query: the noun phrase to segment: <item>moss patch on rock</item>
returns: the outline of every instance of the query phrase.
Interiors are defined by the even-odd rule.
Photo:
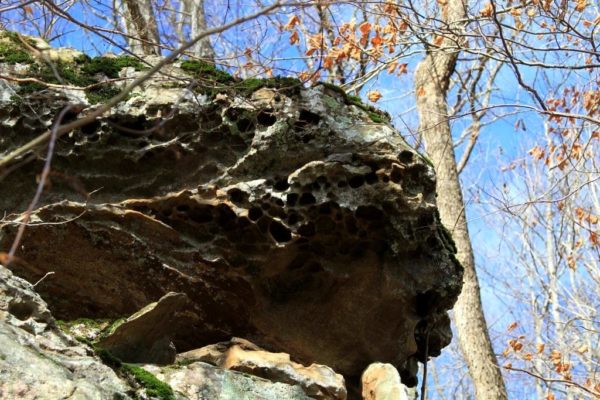
[[[174,392],[171,386],[157,378],[151,373],[142,368],[132,364],[123,363],[120,370],[136,380],[135,381],[145,389],[146,395],[162,400],[175,400]]]
[[[389,123],[391,119],[390,115],[386,112],[380,110],[372,106],[365,104],[360,97],[346,93],[346,91],[340,87],[336,85],[330,83],[324,82],[320,82],[319,84],[332,91],[340,95],[344,101],[348,105],[353,105],[361,109],[367,113],[372,122],[379,123]]]
[[[181,63],[181,69],[192,76],[197,78],[201,78],[212,81],[218,83],[224,84],[228,83],[232,83],[234,79],[230,74],[215,67],[215,65],[201,61],[195,60],[186,60]]]
[[[16,33],[8,31],[0,32],[0,63],[15,64],[19,63],[24,64],[30,64],[34,62],[33,58],[23,47],[23,45]]]
[[[173,390],[170,385],[160,380],[151,373],[136,365],[122,362],[105,349],[93,346],[93,348],[96,354],[104,364],[108,366],[116,372],[120,377],[125,379],[144,389],[147,396],[154,399],[165,400],[175,400],[176,398]]]
[[[119,56],[117,57],[95,57],[87,60],[79,58],[82,74],[88,77],[98,74],[102,74],[109,78],[114,79],[119,77],[119,72],[123,69],[129,67],[133,67],[136,71],[140,71],[146,69],[146,66],[136,58],[128,56]]]

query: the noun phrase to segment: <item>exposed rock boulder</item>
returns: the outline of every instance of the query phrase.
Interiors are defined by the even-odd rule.
[[[130,389],[111,369],[100,362],[89,349],[65,335],[56,327],[55,322],[42,299],[34,291],[30,284],[15,276],[5,268],[0,265],[0,399],[98,399],[129,398],[127,393]]]
[[[116,328],[112,333],[97,342],[100,347],[109,351],[114,356],[125,362],[136,363],[169,364],[175,362],[176,350],[171,338],[177,330],[176,326],[179,322],[178,315],[188,301],[186,294],[169,292],[155,303],[150,304],[130,317]]]
[[[284,353],[270,353],[243,339],[234,338],[230,341],[208,346],[177,355],[177,359],[180,364],[185,364],[196,361],[203,361],[226,369],[230,369],[265,378],[274,382],[281,382],[296,385],[300,385],[305,393],[312,398],[323,400],[345,400],[347,394],[343,377],[326,366],[314,364],[307,367],[291,361],[289,355]]]
[[[34,283],[49,270],[56,273],[36,286],[56,317],[63,319],[125,317],[170,292],[184,293],[191,301],[171,333],[178,352],[241,336],[271,351],[283,351],[305,365],[320,363],[357,380],[365,366],[374,361],[393,363],[413,385],[415,361],[424,358],[423,325],[431,327],[429,355],[434,356],[449,342],[450,330],[446,312],[453,305],[461,288],[462,270],[455,258],[451,239],[440,224],[435,207],[435,178],[432,166],[403,140],[382,116],[327,84],[306,88],[294,80],[238,81],[216,70],[194,69],[190,61],[171,65],[169,73],[196,79],[195,92],[181,87],[188,83],[166,78],[148,81],[109,114],[60,139],[57,145],[50,184],[25,233],[16,261],[10,266],[14,273]],[[0,99],[0,157],[44,132],[64,105],[78,101],[80,107],[66,119],[85,118],[98,94],[58,89],[32,89],[10,84]],[[18,160],[24,165],[5,171],[2,186],[9,189],[0,198],[0,213],[22,212],[31,198],[42,161],[35,153]],[[73,67],[79,73],[100,70],[94,76],[118,73],[127,78],[144,72],[139,64],[93,59]],[[0,230],[0,251],[8,249],[14,238],[16,225],[7,224]],[[27,72],[27,67],[10,66],[12,73]]]
[[[363,400],[409,400],[416,399],[415,393],[411,390],[401,383],[400,376],[397,370],[390,364],[372,363],[364,372],[361,379]]]
[[[276,382],[238,372],[220,368],[201,362],[195,362],[190,364],[173,367],[162,368],[154,365],[147,365],[143,367],[161,380],[169,384],[172,388],[186,399],[195,400],[314,400],[306,395],[300,386]]]

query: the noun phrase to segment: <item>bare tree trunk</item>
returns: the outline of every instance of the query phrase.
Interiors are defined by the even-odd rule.
[[[458,56],[457,42],[459,35],[453,34],[462,29],[466,17],[465,6],[462,0],[452,0],[447,2],[443,13],[450,32],[438,48],[432,47],[427,49],[427,54],[424,60],[420,62],[415,72],[415,86],[417,93],[417,105],[420,121],[420,133],[425,137],[426,149],[434,164],[437,174],[438,205],[442,222],[452,233],[458,249],[457,257],[464,267],[464,283],[462,292],[455,306],[455,319],[460,347],[468,365],[470,375],[474,383],[477,400],[507,399],[505,386],[490,340],[480,298],[480,288],[475,268],[473,250],[471,246],[464,209],[464,204],[458,175],[448,114],[447,94],[450,78],[454,71]]]
[[[136,36],[139,39],[127,39],[132,53],[138,55],[160,55],[160,49],[158,45],[159,41],[159,37],[157,24],[153,9],[151,0],[123,0],[124,20],[128,34]]]
[[[204,0],[184,0],[186,13],[190,19],[190,35],[192,38],[197,36],[203,31],[207,30],[207,24],[204,5]],[[197,42],[190,50],[194,56],[198,57],[206,61],[214,62],[215,54],[214,49],[208,37]]]

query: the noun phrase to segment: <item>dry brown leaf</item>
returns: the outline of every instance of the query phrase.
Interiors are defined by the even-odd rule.
[[[372,102],[377,102],[382,96],[382,94],[378,91],[371,91],[367,94],[367,98]]]

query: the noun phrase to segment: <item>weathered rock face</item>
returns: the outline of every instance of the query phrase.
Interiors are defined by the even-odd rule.
[[[320,363],[353,378],[374,360],[397,365],[406,383],[413,384],[415,359],[423,357],[425,323],[430,327],[429,355],[436,355],[451,340],[447,313],[460,291],[462,271],[454,256],[453,244],[436,217],[434,171],[427,161],[407,145],[396,130],[337,90],[322,84],[307,89],[289,82],[229,82],[226,88],[197,93],[178,87],[179,82],[152,80],[109,114],[58,141],[50,184],[26,232],[16,261],[10,266],[15,274],[34,282],[50,270],[56,273],[36,286],[57,319],[115,318],[129,315],[171,291],[185,294],[191,303],[172,327],[174,344],[179,352],[239,336],[247,338],[270,351],[284,351],[303,364]],[[66,103],[81,102],[79,112],[67,118],[83,118],[91,107],[81,91],[44,90],[26,93],[6,83],[0,106],[0,156],[42,133]],[[22,212],[31,198],[42,162],[30,155],[23,166],[4,173],[0,213]],[[16,225],[6,224],[0,232],[0,250],[6,251],[14,238]],[[122,77],[138,74],[132,67],[120,71]],[[176,63],[169,73],[184,76]]]
[[[4,267],[0,266],[0,399],[60,399],[89,399],[130,398],[127,394],[130,388],[109,368],[96,359],[87,347],[64,335],[57,326],[45,303],[34,291],[30,284],[16,277]]]
[[[301,386],[304,392],[312,398],[320,400],[345,400],[347,395],[344,378],[326,366],[314,364],[307,367],[291,361],[289,355],[284,353],[270,353],[243,339],[233,338],[228,342],[224,342],[189,351],[178,355],[178,363],[186,365],[195,362],[201,361],[227,369],[238,371],[265,378],[271,381]]]

